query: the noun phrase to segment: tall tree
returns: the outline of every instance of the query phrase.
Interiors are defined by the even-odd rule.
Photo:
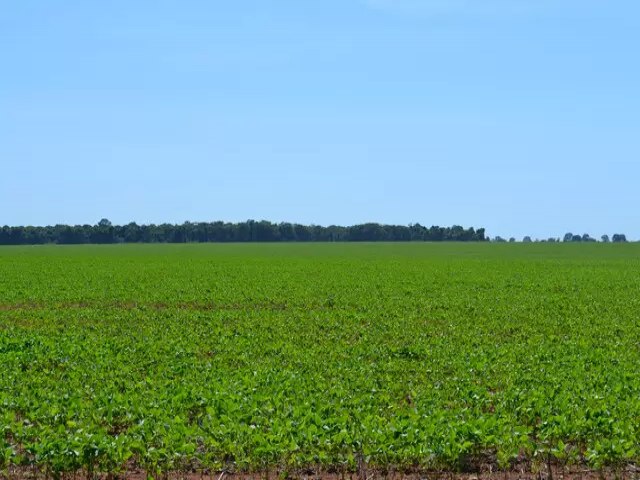
[[[625,243],[627,242],[626,235],[624,234],[614,234],[612,237],[612,242],[617,243]]]

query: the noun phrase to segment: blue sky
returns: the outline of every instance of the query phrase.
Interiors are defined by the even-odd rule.
[[[640,3],[635,0],[391,0],[204,1],[116,0],[107,2],[23,0],[0,2],[0,224],[95,223],[104,216],[116,223],[263,219],[322,224],[350,224],[369,221],[486,227],[490,235],[548,237],[571,232],[596,236],[621,232],[639,239],[640,171]]]

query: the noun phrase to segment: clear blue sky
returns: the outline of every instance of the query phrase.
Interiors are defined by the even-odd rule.
[[[640,239],[640,2],[634,0],[396,0],[150,1],[22,0],[0,2],[0,225],[95,223],[104,216],[117,223],[264,219],[322,224],[350,224],[369,221],[486,227],[490,235],[544,237],[587,232],[595,236],[620,232]]]

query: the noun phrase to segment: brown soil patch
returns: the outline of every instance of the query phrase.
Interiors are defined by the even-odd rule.
[[[274,470],[248,473],[208,471],[168,472],[152,475],[143,470],[136,469],[121,473],[102,473],[90,475],[83,471],[61,473],[57,478],[63,480],[146,480],[151,477],[157,480],[276,480],[293,479],[316,480],[469,480],[627,480],[640,479],[640,469],[634,466],[628,466],[617,469],[607,469],[599,471],[578,468],[570,469],[553,468],[552,473],[545,469],[538,472],[519,470],[471,473],[458,473],[450,471],[373,470],[364,469],[359,472],[340,472],[310,469],[294,470]],[[53,474],[27,467],[10,467],[4,471],[0,471],[0,478],[20,480],[39,480],[56,478]]]

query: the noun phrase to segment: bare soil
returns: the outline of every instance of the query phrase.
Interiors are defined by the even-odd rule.
[[[0,478],[15,480],[39,480],[50,479],[71,480],[146,480],[150,478],[157,480],[279,480],[292,479],[315,480],[454,480],[614,480],[640,480],[640,469],[632,464],[618,469],[604,469],[599,471],[577,468],[553,468],[551,472],[545,468],[537,472],[514,469],[507,471],[485,471],[474,473],[462,473],[450,471],[427,471],[364,469],[358,472],[338,472],[318,469],[282,470],[274,470],[254,472],[184,471],[165,472],[158,475],[151,475],[142,469],[135,469],[122,473],[100,473],[91,475],[83,471],[69,472],[56,475],[27,467],[10,467],[0,473]]]

